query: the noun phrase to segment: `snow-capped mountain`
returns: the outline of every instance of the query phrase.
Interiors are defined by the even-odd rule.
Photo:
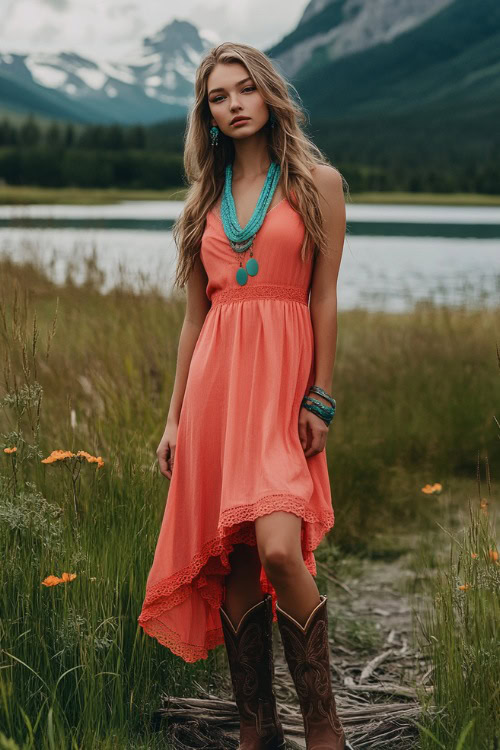
[[[496,122],[500,90],[499,64],[500,36],[500,0],[315,0],[310,0],[297,26],[265,52],[295,85],[311,115],[325,120],[341,117],[364,117],[413,112],[425,121],[454,111],[457,118],[469,117],[478,119],[472,130],[476,134],[479,122],[486,130]],[[154,35],[145,39],[123,59],[111,61],[92,60],[70,52],[56,54],[0,54],[0,111],[35,112],[53,118],[90,122],[151,123],[184,117],[192,102],[195,71],[204,52],[219,41],[210,32],[198,30],[192,23],[175,19]]]
[[[175,19],[153,36],[145,38],[137,51],[121,61],[95,61],[70,52],[55,54],[0,54],[0,106],[4,103],[17,109],[41,111],[48,116],[65,117],[87,121],[149,123],[184,115],[192,100],[195,71],[204,52],[216,42],[206,32],[202,35],[192,23]]]
[[[309,63],[316,51],[323,50],[326,60],[331,61],[357,52],[361,52],[379,44],[386,44],[407,31],[417,27],[452,3],[455,0],[310,0],[296,28],[272,49],[273,55],[278,55],[281,64],[290,77],[299,73],[303,65]]]

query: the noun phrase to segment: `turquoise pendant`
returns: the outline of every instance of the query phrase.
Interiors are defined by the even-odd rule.
[[[237,270],[236,275],[236,279],[239,285],[245,285],[247,282],[248,275],[246,270],[242,267],[241,267]]]
[[[257,260],[253,257],[247,261],[246,265],[246,269],[248,273],[250,276],[254,276],[257,274],[258,270],[258,264]]]

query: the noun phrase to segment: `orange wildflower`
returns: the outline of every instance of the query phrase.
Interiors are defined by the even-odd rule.
[[[89,463],[97,463],[99,469],[104,463],[104,462],[101,456],[94,456],[89,453],[85,451],[79,451],[75,454],[70,451],[54,450],[48,457],[42,460],[43,463],[53,463],[56,461],[63,460],[67,458],[80,457],[85,457]]]
[[[55,450],[46,458],[41,460],[42,463],[54,463],[55,461],[62,460],[73,457],[76,455],[70,451]]]
[[[427,484],[423,487],[422,488],[422,492],[426,494],[435,494],[439,493],[442,489],[442,485],[439,483],[435,483],[433,484]]]
[[[71,573],[63,572],[62,577],[58,577],[53,575],[48,576],[42,581],[42,585],[49,586],[54,586],[64,582],[65,583],[71,581],[75,579],[77,575],[76,573]]]
[[[475,559],[478,557],[478,554],[474,552],[471,552],[471,557]]]
[[[480,509],[485,513],[489,512],[487,511],[488,501],[484,498],[483,497],[480,501]]]
[[[4,448],[4,452],[9,454],[13,453],[17,451],[17,447],[15,446],[11,448]]]
[[[470,584],[465,583],[465,584],[460,585],[457,587],[461,590],[466,590],[470,588]]]
[[[101,456],[94,456],[85,451],[80,450],[82,451],[78,451],[77,456],[84,456],[89,463],[98,463],[98,468],[100,468],[104,463],[104,462]]]
[[[498,551],[495,549],[489,549],[488,551],[489,557],[491,561],[497,562],[499,557]]]

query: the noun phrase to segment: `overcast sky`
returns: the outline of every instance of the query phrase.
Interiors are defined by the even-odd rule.
[[[190,21],[200,29],[210,31],[215,43],[227,40],[245,42],[264,50],[294,28],[309,0],[184,0],[180,3],[169,0],[0,0],[0,53],[44,51],[48,52],[75,51],[95,59],[117,59],[136,49],[141,38],[155,32],[174,19]]]

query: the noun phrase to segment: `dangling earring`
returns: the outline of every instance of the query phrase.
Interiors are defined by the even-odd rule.
[[[276,117],[273,110],[270,108],[269,122],[272,129],[274,127],[276,121]]]
[[[218,126],[215,125],[210,128],[211,145],[213,146],[217,146],[218,144],[218,138],[219,130]]]

